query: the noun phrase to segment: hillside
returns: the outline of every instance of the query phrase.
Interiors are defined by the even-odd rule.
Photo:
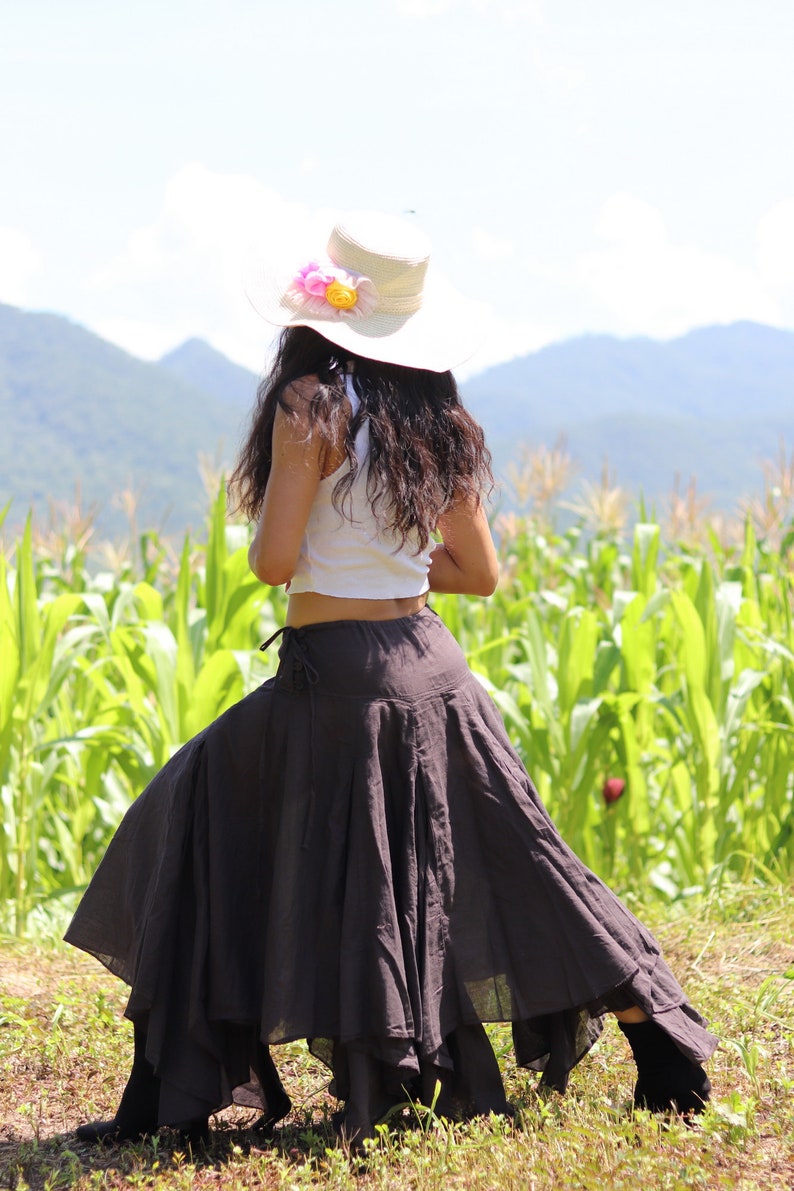
[[[470,378],[461,386],[465,401],[485,426],[500,474],[522,443],[554,443],[562,432],[578,467],[577,477],[598,481],[606,457],[619,483],[657,502],[670,491],[677,472],[684,483],[696,473],[700,491],[725,508],[760,486],[760,459],[776,455],[782,437],[794,448],[794,333],[748,323],[705,328],[669,342],[589,336],[550,346]],[[31,504],[45,512],[49,499],[71,500],[79,483],[84,503],[98,503],[102,529],[114,533],[125,527],[117,496],[127,488],[139,493],[139,524],[158,524],[177,534],[201,517],[206,503],[198,463],[200,453],[227,464],[232,460],[256,391],[257,377],[195,338],[153,363],[143,362],[58,315],[25,312],[0,304],[0,507],[13,496],[11,524],[19,524]]]
[[[247,411],[253,403],[256,392],[258,378],[250,371],[231,361],[202,340],[193,337],[162,357],[157,364],[183,382],[201,389],[217,398],[225,405]]]
[[[516,424],[525,425],[530,419],[544,425],[569,424],[624,413],[665,417],[737,419],[780,416],[794,407],[794,333],[742,321],[732,325],[699,329],[666,343],[643,338],[622,340],[607,336],[586,336],[549,346],[531,354],[491,368],[466,382],[464,389],[472,405],[487,409],[495,433],[511,433]]]
[[[208,390],[179,378],[166,368],[139,360],[57,315],[27,313],[0,305],[0,496],[2,505],[13,496],[11,522],[23,518],[29,506],[46,511],[48,500],[72,500],[78,485],[85,503],[98,503],[102,528],[115,532],[125,522],[113,499],[129,487],[139,494],[140,524],[161,524],[178,532],[201,517],[206,503],[198,466],[199,452],[229,460],[233,456],[243,418],[242,402],[233,407]]]
[[[514,456],[517,442],[552,443],[562,434],[582,476],[596,480],[606,458],[619,483],[654,499],[669,493],[678,473],[685,484],[691,474],[698,477],[699,489],[721,507],[731,507],[739,497],[760,487],[760,460],[776,455],[782,438],[794,447],[794,333],[747,322],[700,329],[666,343],[641,338],[621,340],[606,336],[589,336],[558,344],[490,369],[466,382],[462,389],[469,406],[485,427],[499,470]]]

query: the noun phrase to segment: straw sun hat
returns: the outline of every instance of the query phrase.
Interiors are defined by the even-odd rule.
[[[277,326],[307,326],[350,352],[378,361],[442,372],[463,363],[478,347],[482,311],[455,292],[429,268],[430,244],[423,232],[410,221],[376,213],[358,212],[340,219],[333,227],[324,252],[252,265],[246,278],[246,292],[254,308],[268,322]]]

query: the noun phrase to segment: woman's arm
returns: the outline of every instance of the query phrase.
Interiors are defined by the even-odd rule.
[[[294,572],[308,518],[321,476],[321,459],[324,445],[320,435],[313,432],[308,413],[312,387],[302,382],[297,382],[286,391],[291,413],[277,407],[273,428],[271,468],[255,536],[249,549],[249,565],[258,579],[271,586],[286,584]]]
[[[432,549],[429,577],[431,591],[456,594],[492,595],[498,581],[498,565],[497,556],[482,501],[462,503],[440,517],[438,527],[443,542]]]

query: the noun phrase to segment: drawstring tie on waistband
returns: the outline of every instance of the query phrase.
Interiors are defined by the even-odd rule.
[[[262,652],[266,651],[278,637],[284,634],[284,641],[288,649],[294,656],[295,666],[303,671],[307,681],[310,707],[310,779],[309,802],[301,845],[301,849],[306,849],[309,842],[316,800],[315,778],[316,762],[316,725],[315,688],[319,681],[319,673],[311,662],[303,645],[304,635],[302,629],[287,625],[276,630],[259,648]]]
[[[260,652],[265,652],[279,636],[285,633],[290,626],[283,626],[278,629],[263,643],[258,647]]]

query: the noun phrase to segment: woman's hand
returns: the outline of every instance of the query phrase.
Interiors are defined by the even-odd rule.
[[[289,412],[279,406],[276,412],[273,428],[271,468],[259,521],[248,555],[250,568],[261,581],[271,586],[287,584],[293,575],[309,515],[321,477],[322,438],[313,431],[308,412],[313,387],[308,379],[289,386],[285,395],[290,407]]]
[[[443,593],[491,596],[498,582],[498,562],[496,552],[482,501],[463,501],[439,519],[438,527],[443,542],[432,549],[429,576],[430,590]]]

